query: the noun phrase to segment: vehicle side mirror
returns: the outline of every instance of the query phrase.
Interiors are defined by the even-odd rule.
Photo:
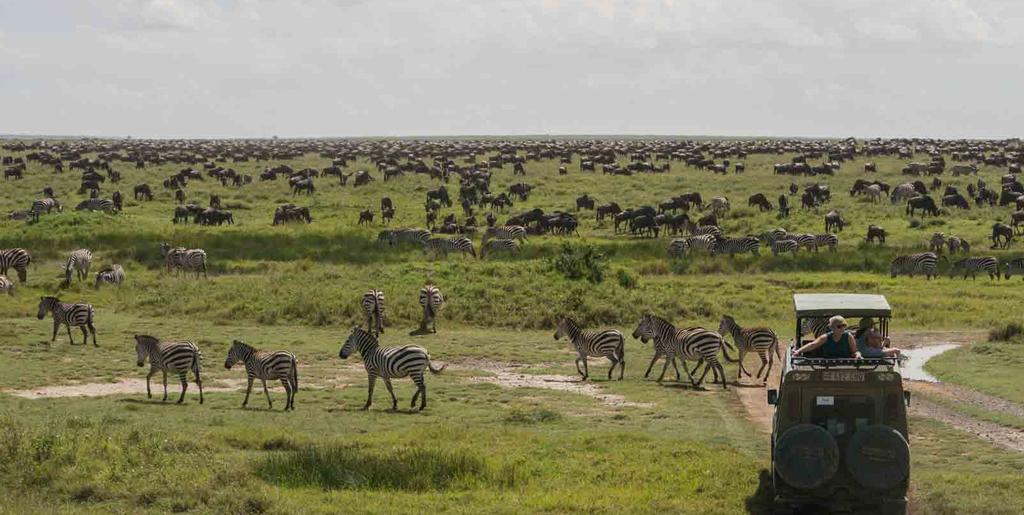
[[[778,401],[778,390],[774,389],[768,389],[767,392],[767,403],[770,405],[777,405]]]
[[[911,392],[909,391],[904,391],[903,394],[905,405],[910,408],[911,402]]]

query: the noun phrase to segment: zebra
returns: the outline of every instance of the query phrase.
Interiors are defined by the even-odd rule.
[[[370,289],[362,297],[361,304],[365,315],[367,326],[367,330],[376,334],[383,334],[384,330],[384,325],[386,320],[385,315],[384,293],[382,290]]]
[[[814,236],[815,242],[815,252],[822,246],[828,246],[829,251],[833,252],[837,251],[837,247],[839,242],[838,237],[833,234],[827,233]]]
[[[654,354],[650,363],[644,375],[645,379],[649,377],[651,371],[654,365],[660,358],[664,357],[667,362],[671,362],[676,374],[676,382],[682,381],[676,361],[677,356],[670,352],[666,346],[664,341],[660,339],[655,339],[653,343],[654,350]],[[690,371],[686,366],[686,361],[682,359],[684,368],[685,369],[692,382],[692,375]]]
[[[1002,265],[1005,270],[1004,275],[1005,279],[1009,280],[1011,276],[1015,274],[1019,275],[1024,276],[1024,258],[1018,258],[1006,262]]]
[[[693,236],[701,236],[708,235],[717,237],[722,235],[722,231],[721,228],[715,225],[704,225],[698,226],[691,224],[688,227],[688,232]]]
[[[34,201],[29,209],[29,213],[34,222],[38,222],[40,214],[45,211],[47,214],[51,213],[54,208],[59,212],[63,212],[63,207],[59,201],[51,197],[40,199]]]
[[[801,336],[804,334],[809,333],[813,334],[815,338],[827,333],[831,330],[829,326],[829,321],[832,315],[827,316],[803,318],[801,321]]]
[[[817,242],[815,235],[807,234],[794,234],[790,237],[800,245],[798,246],[805,248],[809,250],[818,251]]]
[[[784,239],[780,240],[771,241],[770,246],[773,256],[777,256],[782,253],[789,252],[794,255],[798,252],[800,245],[796,240],[788,239]]]
[[[686,254],[689,249],[688,238],[678,239],[672,239],[668,247],[667,252],[670,257],[680,257]]]
[[[937,278],[936,268],[938,257],[935,253],[929,252],[898,256],[892,260],[890,270],[891,277],[894,278],[898,275],[908,275],[912,278],[915,273],[923,273],[929,281],[933,276]]]
[[[395,246],[401,244],[414,244],[421,245],[431,237],[431,231],[424,229],[397,229],[391,230],[381,231],[378,236],[378,241],[386,243],[390,246]]]
[[[207,255],[204,249],[187,249],[183,247],[172,247],[165,243],[160,243],[161,254],[165,257],[165,262],[168,272],[173,268],[177,271],[183,270],[187,272],[194,271],[197,279],[201,270],[203,274],[204,278],[208,278],[207,271]]]
[[[434,238],[426,240],[423,244],[425,251],[443,254],[445,256],[452,251],[467,253],[471,255],[475,258],[476,254],[470,239],[463,237],[450,239]]]
[[[929,251],[934,252],[937,254],[940,254],[947,242],[946,237],[943,232],[934,232],[929,241]]]
[[[419,294],[419,302],[423,309],[423,319],[421,323],[420,330],[425,331],[428,323],[430,323],[432,328],[432,333],[436,333],[436,315],[444,303],[444,298],[442,293],[438,287],[428,284],[421,288]]]
[[[728,344],[718,333],[698,327],[683,329],[677,329],[667,321],[654,315],[644,314],[633,333],[633,337],[645,342],[651,338],[657,344],[659,339],[669,357],[679,357],[684,360],[693,359],[698,360],[696,370],[702,362],[706,362],[704,371],[699,380],[694,380],[691,372],[686,370],[694,388],[699,387],[709,370],[713,370],[716,381],[720,376],[723,389],[727,388],[724,368],[716,355],[720,348],[728,362],[736,362],[728,355],[727,348]],[[669,361],[667,358],[658,382],[662,380],[667,369]]]
[[[519,241],[512,239],[495,239],[484,242],[481,246],[480,251],[480,258],[482,259],[494,252],[505,252],[517,254],[520,252],[520,246]]]
[[[74,270],[77,277],[80,281],[86,279],[91,265],[92,255],[91,251],[87,249],[78,249],[71,252],[64,266],[64,277],[63,285],[66,286],[70,285],[72,278],[72,270]]]
[[[491,238],[517,240],[524,242],[527,240],[527,233],[525,227],[518,225],[505,225],[507,226],[492,227],[488,227],[483,236],[483,241],[485,242]]]
[[[146,377],[147,397],[152,398],[150,383],[151,377],[159,371],[163,373],[163,380],[164,392],[163,401],[167,402],[167,383],[168,371],[177,374],[182,386],[181,393],[177,403],[182,404],[187,388],[187,374],[190,370],[194,375],[199,391],[200,405],[204,402],[201,376],[200,374],[202,355],[198,347],[192,341],[172,342],[162,342],[152,336],[135,334],[134,338],[136,342],[137,366],[143,367],[148,357],[150,364],[150,370]]]
[[[79,203],[75,208],[76,211],[81,211],[85,210],[92,211],[114,212],[116,207],[114,202],[108,199],[102,199],[94,198],[85,200]]]
[[[764,381],[766,383],[776,356],[781,360],[778,338],[775,332],[767,327],[757,327],[743,328],[737,324],[734,318],[728,315],[722,315],[718,331],[722,334],[730,334],[733,338],[736,347],[739,353],[737,383],[745,372],[749,376],[743,365],[744,357],[747,352],[756,352],[762,362],[762,366],[753,377],[760,380],[762,371],[765,372]]]
[[[285,411],[294,410],[294,397],[298,389],[297,360],[291,352],[285,351],[266,351],[258,350],[243,341],[234,340],[228,352],[224,367],[229,370],[235,364],[240,362],[244,363],[247,375],[247,388],[242,407],[246,407],[249,399],[254,379],[260,379],[268,402],[268,408],[272,410],[272,403],[267,386],[267,380],[279,379],[286,392],[286,402]]]
[[[5,275],[0,275],[0,293],[6,293],[11,296],[14,296],[15,287],[13,282]]]
[[[94,346],[98,347],[96,339],[96,330],[93,324],[94,320],[94,310],[92,304],[74,303],[62,303],[57,297],[49,296],[40,297],[37,316],[38,320],[43,320],[48,312],[53,316],[53,334],[50,342],[55,341],[57,332],[62,323],[67,329],[70,344],[74,345],[73,338],[70,327],[75,326],[80,328],[83,334],[83,345],[87,344],[89,334],[91,333]]]
[[[970,243],[966,239],[955,236],[951,236],[947,238],[946,243],[950,254],[958,252],[969,253],[971,248]]]
[[[562,317],[559,322],[554,337],[555,341],[564,336],[568,336],[572,343],[578,355],[575,361],[576,367],[584,382],[589,377],[588,356],[599,357],[604,357],[610,360],[612,364],[608,372],[608,380],[612,380],[612,373],[617,365],[620,370],[619,380],[623,379],[625,362],[624,349],[624,338],[621,332],[617,330],[589,331],[582,329],[576,321],[568,317]],[[582,362],[582,370],[580,366]]]
[[[96,276],[95,288],[99,288],[100,285],[105,283],[119,286],[125,281],[125,273],[123,267],[118,264],[114,264],[98,272]]]
[[[687,252],[700,250],[706,252],[711,253],[718,241],[715,235],[708,234],[684,238],[686,250]]]
[[[792,238],[784,228],[776,228],[762,233],[758,238],[761,241],[769,245],[773,242]]]
[[[998,259],[989,255],[984,257],[977,257],[962,259],[952,264],[949,274],[950,278],[954,277],[959,271],[963,271],[965,280],[970,273],[972,279],[976,279],[976,272],[983,271],[988,273],[990,279],[1000,279]]]
[[[12,248],[10,249],[0,249],[0,274],[6,275],[9,268],[14,268],[17,272],[20,283],[27,283],[27,268],[31,261],[31,256],[28,251],[22,248]]]
[[[420,401],[419,411],[426,407],[427,395],[424,373],[425,369],[434,374],[440,374],[448,365],[435,369],[426,350],[420,346],[408,345],[397,347],[381,347],[376,336],[358,327],[354,327],[351,334],[340,349],[339,354],[340,359],[347,359],[355,349],[359,352],[368,375],[368,398],[362,409],[367,410],[371,406],[376,379],[378,375],[384,382],[392,399],[392,410],[397,410],[397,401],[391,382],[392,378],[410,377],[418,389],[412,398],[411,407],[415,407],[418,397]]]
[[[759,248],[760,244],[757,238],[749,236],[737,238],[719,240],[717,244],[712,247],[711,251],[712,255],[726,253],[732,256],[738,253],[743,253],[750,252],[752,255],[759,256]]]

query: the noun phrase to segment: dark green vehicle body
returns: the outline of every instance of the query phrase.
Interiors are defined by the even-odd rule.
[[[779,390],[768,390],[768,403],[775,405],[772,436],[772,473],[776,504],[781,507],[818,506],[833,512],[858,511],[904,513],[910,478],[908,434],[906,407],[909,403],[909,393],[904,392],[896,358],[856,359],[827,359],[810,356],[792,356],[792,350],[809,341],[802,338],[804,320],[835,315],[858,318],[872,317],[885,334],[892,311],[884,297],[876,295],[820,294],[796,294],[794,298],[797,322],[796,338],[785,355]]]

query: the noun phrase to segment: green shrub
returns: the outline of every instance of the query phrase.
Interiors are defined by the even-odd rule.
[[[620,286],[626,289],[632,289],[638,286],[639,281],[637,277],[628,270],[623,268],[618,268],[616,271],[616,277]]]
[[[566,242],[562,244],[558,254],[548,259],[548,263],[551,269],[572,280],[585,279],[592,283],[600,283],[604,279],[604,274],[608,267],[608,262],[606,256],[598,250],[598,248],[590,244],[579,244]]]
[[[1016,322],[1010,322],[990,330],[988,339],[990,342],[999,341],[1009,341],[1017,338],[1024,334],[1024,325]]]

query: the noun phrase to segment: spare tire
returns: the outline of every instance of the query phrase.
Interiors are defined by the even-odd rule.
[[[837,471],[840,459],[838,446],[834,438],[823,428],[810,424],[801,424],[787,429],[775,443],[774,464],[775,470],[786,483],[794,487],[804,489],[813,489],[829,481]]]
[[[881,490],[896,487],[909,476],[910,464],[910,456],[909,445],[901,433],[893,428],[881,425],[871,425],[858,430],[852,437],[846,449],[846,467],[857,482],[865,487]]]

